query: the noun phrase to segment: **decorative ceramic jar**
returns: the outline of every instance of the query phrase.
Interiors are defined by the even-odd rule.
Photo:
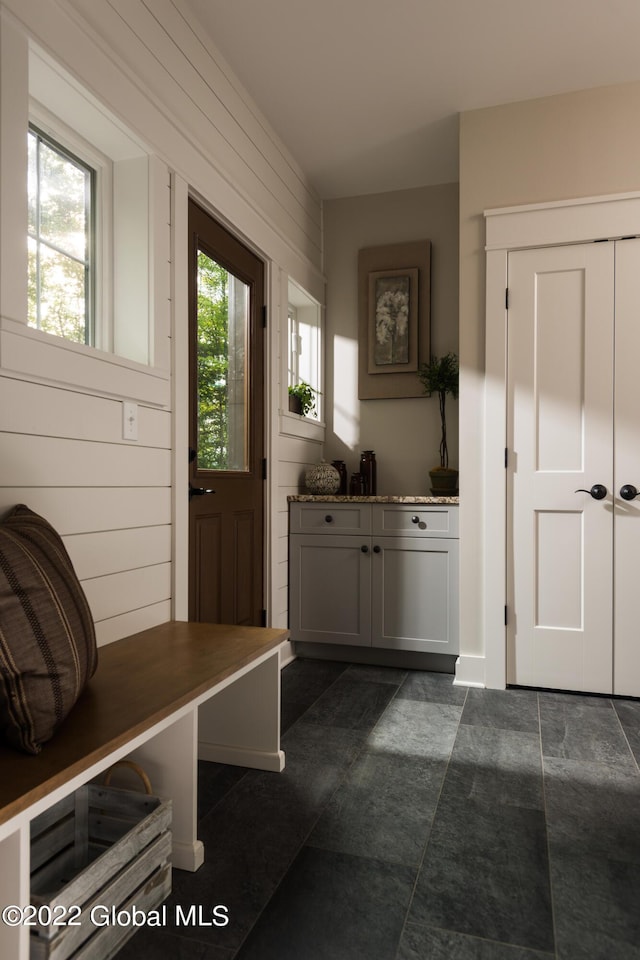
[[[305,477],[305,485],[310,494],[319,495],[329,495],[336,494],[340,487],[341,478],[337,469],[330,464],[323,460],[318,464],[308,470]]]

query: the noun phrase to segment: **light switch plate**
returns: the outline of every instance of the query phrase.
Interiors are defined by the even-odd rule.
[[[130,402],[123,402],[123,439],[128,440],[138,440],[138,404]]]

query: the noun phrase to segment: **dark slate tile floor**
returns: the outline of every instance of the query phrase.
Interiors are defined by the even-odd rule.
[[[201,906],[206,918],[217,903],[229,907],[229,926],[144,928],[118,954],[119,960],[444,960],[640,960],[640,702],[526,690],[494,691],[454,687],[448,675],[298,659],[283,670],[282,742],[286,755],[286,771],[276,774],[204,763],[200,764],[199,819],[207,859],[196,875],[175,871],[168,916],[175,919],[177,904]]]

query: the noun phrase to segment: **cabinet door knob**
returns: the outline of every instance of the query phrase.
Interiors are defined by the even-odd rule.
[[[367,545],[362,545],[361,548],[361,552],[365,554],[368,553],[369,549]]]
[[[379,545],[375,545],[373,548],[373,552],[377,554],[381,552],[381,548]]]
[[[326,515],[325,517],[325,521],[326,523],[330,523],[333,522],[333,516],[331,515]]]
[[[626,484],[621,487],[620,493],[621,498],[628,501],[632,500],[639,495],[640,491],[632,484]]]

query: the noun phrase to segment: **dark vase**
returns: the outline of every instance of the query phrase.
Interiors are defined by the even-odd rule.
[[[350,482],[350,488],[349,492],[351,496],[361,496],[365,495],[365,485],[364,478],[361,473],[357,472],[352,474]]]
[[[360,472],[364,479],[365,495],[375,496],[377,491],[377,468],[375,456],[375,451],[367,450],[361,453],[360,462]]]
[[[338,495],[346,495],[347,491],[347,470],[345,462],[342,460],[333,460],[332,464],[338,472],[340,476],[340,487],[338,491]]]

